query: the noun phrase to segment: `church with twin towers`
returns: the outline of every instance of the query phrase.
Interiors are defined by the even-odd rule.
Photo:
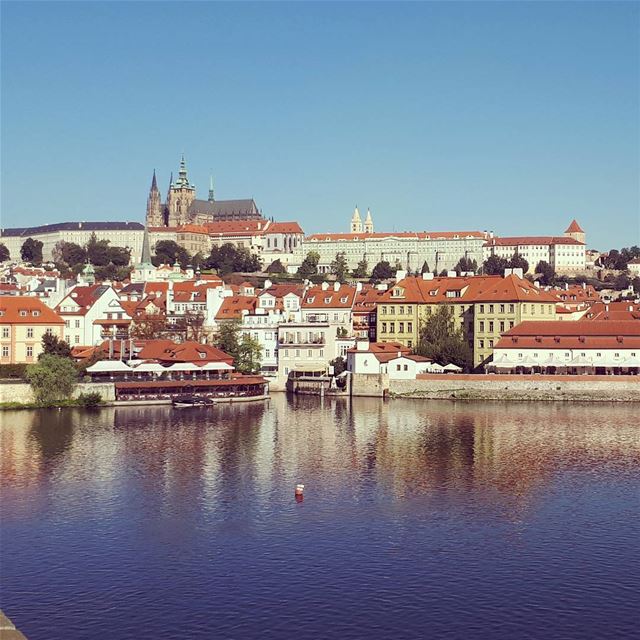
[[[146,218],[146,227],[157,228],[174,228],[189,224],[205,224],[219,221],[240,220],[260,220],[264,218],[253,199],[217,200],[215,196],[212,177],[206,201],[196,198],[196,186],[189,181],[184,154],[181,158],[177,180],[171,176],[165,201],[163,202],[158,186],[156,174],[154,169],[150,190],[147,201]]]
[[[364,224],[362,222],[358,207],[356,206],[351,220],[350,231],[353,234],[357,234],[364,233],[368,234],[374,232],[373,222],[371,214],[368,208],[366,218]]]

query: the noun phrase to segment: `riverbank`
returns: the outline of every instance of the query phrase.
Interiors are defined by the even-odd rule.
[[[590,402],[640,402],[640,376],[579,376],[507,375],[425,375],[416,380],[392,380],[389,385],[389,395],[393,398],[450,399],[459,400],[569,401]]]

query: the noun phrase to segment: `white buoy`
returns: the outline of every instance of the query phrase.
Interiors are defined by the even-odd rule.
[[[298,496],[299,496],[303,495],[304,489],[304,484],[299,483],[299,484],[296,485],[295,490],[295,495]]]

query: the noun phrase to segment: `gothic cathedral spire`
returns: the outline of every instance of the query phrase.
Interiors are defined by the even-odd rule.
[[[155,227],[164,226],[164,218],[162,208],[161,197],[157,185],[156,173],[154,169],[151,185],[147,201],[146,216],[146,226]]]

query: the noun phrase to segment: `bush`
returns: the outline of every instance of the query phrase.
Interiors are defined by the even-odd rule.
[[[26,372],[27,364],[4,364],[0,366],[0,379],[4,378],[15,379],[24,379]]]
[[[71,359],[53,355],[44,355],[37,363],[28,366],[26,376],[31,386],[36,402],[42,405],[50,405],[61,401],[70,399],[78,377],[78,373],[74,364]]]
[[[102,395],[98,392],[91,392],[87,393],[82,393],[78,396],[77,400],[77,404],[81,406],[88,407],[93,407],[98,405],[102,403]]]

